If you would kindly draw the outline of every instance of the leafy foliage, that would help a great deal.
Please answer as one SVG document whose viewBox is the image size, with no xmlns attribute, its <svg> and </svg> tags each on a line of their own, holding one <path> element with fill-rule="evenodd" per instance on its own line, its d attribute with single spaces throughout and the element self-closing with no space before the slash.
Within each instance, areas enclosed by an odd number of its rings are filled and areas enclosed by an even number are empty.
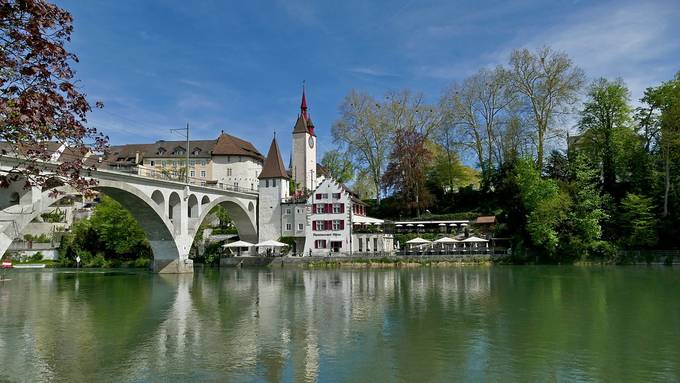
<svg viewBox="0 0 680 383">
<path fill-rule="evenodd" d="M 91 150 L 99 151 L 105 147 L 107 139 L 92 128 L 87 126 L 86 114 L 92 109 L 84 96 L 76 86 L 71 64 L 78 61 L 77 56 L 66 50 L 65 45 L 69 41 L 73 28 L 71 15 L 66 11 L 44 0 L 7 0 L 0 3 L 0 140 L 9 142 L 28 159 L 23 167 L 15 169 L 10 176 L 0 179 L 0 185 L 6 186 L 12 182 L 27 179 L 29 183 L 41 185 L 54 175 L 44 175 L 37 165 L 38 161 L 48 161 L 56 148 L 50 147 L 50 141 L 66 144 L 69 149 L 60 157 L 62 161 L 55 173 L 77 188 L 82 189 L 93 184 L 79 175 L 83 166 L 82 157 Z"/>
<path fill-rule="evenodd" d="M 140 259 L 150 259 L 152 255 L 151 250 L 144 233 L 130 213 L 126 210 L 120 204 L 109 197 L 102 195 L 99 204 L 97 204 L 91 217 L 80 221 L 73 225 L 71 233 L 62 239 L 60 254 L 65 263 L 74 264 L 76 256 L 80 256 L 84 265 L 91 265 L 91 267 L 101 267 L 110 266 L 112 262 L 133 261 Z"/>
</svg>

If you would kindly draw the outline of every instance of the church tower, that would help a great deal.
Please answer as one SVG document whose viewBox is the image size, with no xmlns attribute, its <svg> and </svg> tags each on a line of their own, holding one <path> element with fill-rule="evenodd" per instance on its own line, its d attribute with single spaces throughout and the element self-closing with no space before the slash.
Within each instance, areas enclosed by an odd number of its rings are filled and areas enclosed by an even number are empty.
<svg viewBox="0 0 680 383">
<path fill-rule="evenodd" d="M 259 195 L 258 224 L 258 236 L 260 242 L 273 239 L 277 240 L 281 237 L 282 229 L 282 223 L 281 219 L 282 215 L 282 200 L 289 197 L 289 177 L 285 169 L 276 138 L 274 137 L 265 160 L 260 174 L 258 187 Z"/>
<path fill-rule="evenodd" d="M 291 170 L 292 180 L 295 184 L 295 190 L 313 190 L 316 186 L 316 164 L 317 138 L 314 131 L 314 125 L 308 113 L 304 86 L 303 88 L 301 106 L 301 111 L 294 126 L 293 135 Z"/>
</svg>

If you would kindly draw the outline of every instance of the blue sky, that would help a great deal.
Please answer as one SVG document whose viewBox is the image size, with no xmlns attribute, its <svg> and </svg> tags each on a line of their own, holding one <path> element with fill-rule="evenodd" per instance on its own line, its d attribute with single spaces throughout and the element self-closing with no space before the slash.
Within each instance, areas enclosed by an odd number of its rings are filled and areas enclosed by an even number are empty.
<svg viewBox="0 0 680 383">
<path fill-rule="evenodd" d="M 216 138 L 221 130 L 252 141 L 264 154 L 275 130 L 286 158 L 290 148 L 290 133 L 299 111 L 301 81 L 306 79 L 309 108 L 319 136 L 320 152 L 335 148 L 329 133 L 343 98 L 351 89 L 363 90 L 379 96 L 389 90 L 408 88 L 422 92 L 434 102 L 449 83 L 466 77 L 481 67 L 506 63 L 511 49 L 547 45 L 567 52 L 589 77 L 623 77 L 637 99 L 645 88 L 672 77 L 680 68 L 680 1 L 494 1 L 313 1 L 291 0 L 276 1 L 96 0 L 61 0 L 57 3 L 73 13 L 75 29 L 70 47 L 81 59 L 75 66 L 81 86 L 91 101 L 102 100 L 106 108 L 92 113 L 88 122 L 110 136 L 111 144 L 152 142 L 158 139 L 180 139 L 168 132 L 190 122 L 194 139 Z"/>
</svg>

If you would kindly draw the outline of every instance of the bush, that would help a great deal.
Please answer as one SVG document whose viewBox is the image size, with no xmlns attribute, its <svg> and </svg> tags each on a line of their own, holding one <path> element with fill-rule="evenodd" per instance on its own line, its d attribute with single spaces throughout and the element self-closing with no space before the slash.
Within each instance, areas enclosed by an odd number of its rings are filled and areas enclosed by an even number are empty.
<svg viewBox="0 0 680 383">
<path fill-rule="evenodd" d="M 617 253 L 618 249 L 615 245 L 609 242 L 605 241 L 595 241 L 590 245 L 589 253 L 593 259 L 599 259 L 605 261 L 615 261 L 618 263 L 625 263 L 625 260 L 621 259 L 617 259 Z"/>
<path fill-rule="evenodd" d="M 26 234 L 25 236 L 24 234 L 24 240 L 28 242 L 31 241 L 37 243 L 47 243 L 51 242 L 51 238 L 45 234 L 35 235 L 30 234 Z"/>
<path fill-rule="evenodd" d="M 29 257 L 28 261 L 33 262 L 38 262 L 43 260 L 43 254 L 40 252 L 36 252 L 36 253 Z"/>
<path fill-rule="evenodd" d="M 147 258 L 139 258 L 132 262 L 132 267 L 139 268 L 146 268 L 146 269 L 150 268 L 151 263 L 151 259 Z"/>
</svg>

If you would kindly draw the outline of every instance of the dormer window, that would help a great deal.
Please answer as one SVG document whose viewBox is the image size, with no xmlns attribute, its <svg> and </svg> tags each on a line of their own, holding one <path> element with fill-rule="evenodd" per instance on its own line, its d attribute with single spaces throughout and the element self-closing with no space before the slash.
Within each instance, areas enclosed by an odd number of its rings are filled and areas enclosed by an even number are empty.
<svg viewBox="0 0 680 383">
<path fill-rule="evenodd" d="M 194 148 L 192 152 L 192 155 L 196 156 L 200 154 L 201 153 L 201 149 L 199 148 Z"/>
<path fill-rule="evenodd" d="M 184 148 L 179 146 L 175 148 L 173 154 L 176 155 L 184 155 L 186 152 Z"/>
<path fill-rule="evenodd" d="M 160 149 L 159 147 L 157 154 L 160 155 L 165 155 L 166 151 L 166 149 L 161 147 Z"/>
</svg>

